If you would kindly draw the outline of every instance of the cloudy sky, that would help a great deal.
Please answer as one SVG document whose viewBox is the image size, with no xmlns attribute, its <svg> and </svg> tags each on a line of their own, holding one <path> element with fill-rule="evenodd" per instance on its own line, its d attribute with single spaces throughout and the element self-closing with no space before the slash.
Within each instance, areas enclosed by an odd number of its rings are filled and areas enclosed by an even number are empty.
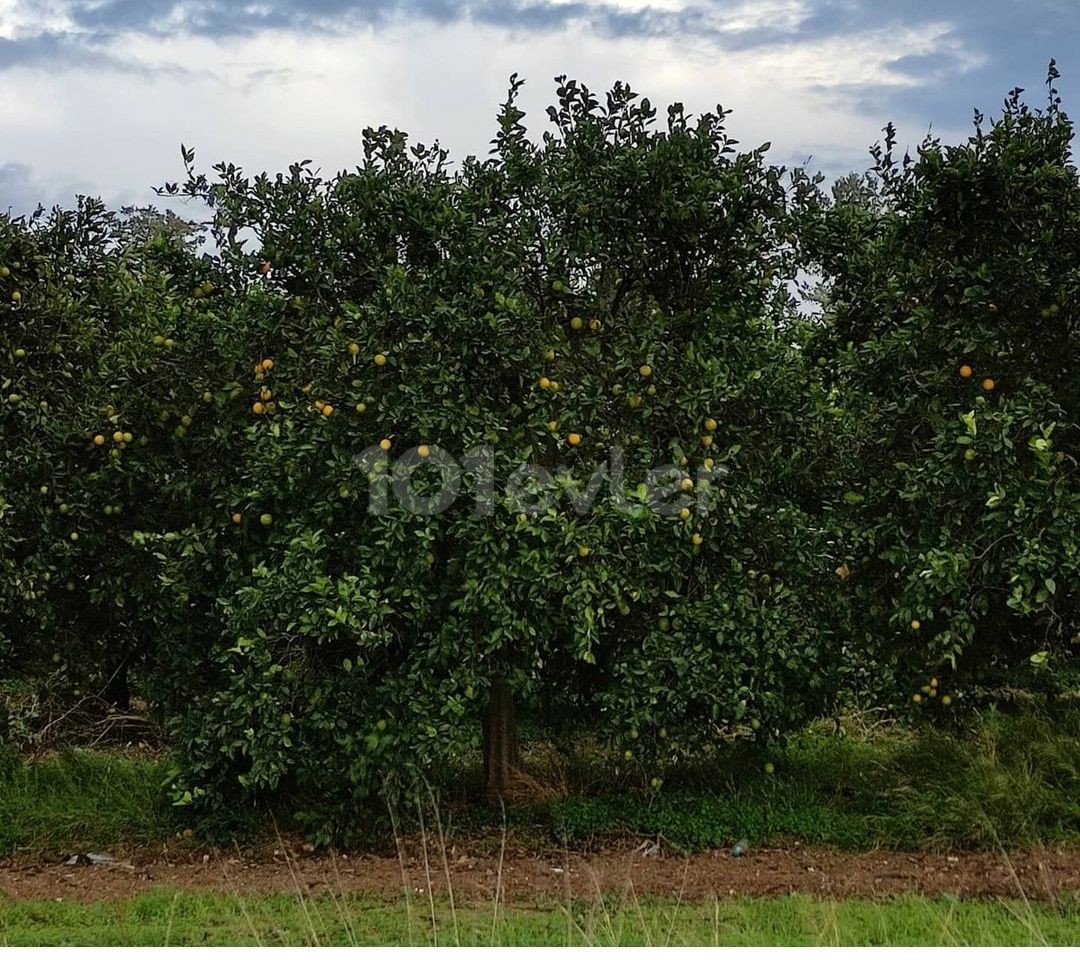
<svg viewBox="0 0 1080 960">
<path fill-rule="evenodd" d="M 833 174 L 866 167 L 866 151 L 888 119 L 898 122 L 903 143 L 915 144 L 929 128 L 947 138 L 964 134 L 974 106 L 992 114 L 1009 88 L 1024 85 L 1039 104 L 1048 58 L 1058 58 L 1066 106 L 1080 111 L 1080 2 L 1066 0 L 554 0 L 0 0 L 0 210 L 26 211 L 38 203 L 68 203 L 77 192 L 98 194 L 113 204 L 148 201 L 152 185 L 180 177 L 179 142 L 196 147 L 201 166 L 226 158 L 252 171 L 282 169 L 292 160 L 310 158 L 328 172 L 355 164 L 364 125 L 399 126 L 424 143 L 438 138 L 457 155 L 486 152 L 495 113 L 513 71 L 528 79 L 524 101 L 532 130 L 542 131 L 555 75 L 566 73 L 600 91 L 619 78 L 660 104 L 680 99 L 691 110 L 734 107 L 731 129 L 746 144 L 771 140 L 775 162 L 809 164 Z"/>
</svg>

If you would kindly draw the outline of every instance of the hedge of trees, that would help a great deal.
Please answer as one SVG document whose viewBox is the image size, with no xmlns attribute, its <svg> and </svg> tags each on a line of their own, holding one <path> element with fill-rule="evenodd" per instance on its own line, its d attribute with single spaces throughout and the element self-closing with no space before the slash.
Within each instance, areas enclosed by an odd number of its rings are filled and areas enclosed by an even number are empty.
<svg viewBox="0 0 1080 960">
<path fill-rule="evenodd" d="M 205 816 L 290 793 L 320 838 L 346 833 L 359 805 L 401 789 L 453 758 L 482 746 L 488 793 L 509 798 L 532 787 L 518 752 L 516 714 L 589 729 L 659 790 L 662 770 L 734 735 L 769 740 L 849 704 L 881 704 L 942 721 L 1001 684 L 1053 693 L 1071 683 L 1078 633 L 1080 390 L 1080 188 L 1052 69 L 1047 107 L 1033 112 L 1014 91 L 999 117 L 953 147 L 931 139 L 900 160 L 889 129 L 869 171 L 825 190 L 820 179 L 769 164 L 765 146 L 745 151 L 726 133 L 724 110 L 691 118 L 675 103 L 659 122 L 653 105 L 619 84 L 601 100 L 574 81 L 560 80 L 547 135 L 528 138 L 514 78 L 487 158 L 460 161 L 387 128 L 366 130 L 361 165 L 326 179 L 305 162 L 271 178 L 222 164 L 203 174 L 185 149 L 186 178 L 161 190 L 207 212 L 205 226 L 80 200 L 76 208 L 0 219 L 0 666 L 6 676 L 47 678 L 53 691 L 98 691 L 122 706 L 136 689 L 166 721 L 178 761 L 173 798 Z"/>
</svg>

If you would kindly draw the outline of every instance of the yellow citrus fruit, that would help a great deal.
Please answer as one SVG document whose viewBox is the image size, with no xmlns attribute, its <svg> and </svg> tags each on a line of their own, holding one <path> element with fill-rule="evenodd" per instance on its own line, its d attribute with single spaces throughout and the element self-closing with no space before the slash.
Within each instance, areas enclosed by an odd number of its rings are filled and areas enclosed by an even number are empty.
<svg viewBox="0 0 1080 960">
<path fill-rule="evenodd" d="M 711 447 L 713 443 L 713 437 L 710 435 L 706 435 L 701 438 L 702 445 L 706 447 Z"/>
<path fill-rule="evenodd" d="M 683 507 L 679 512 L 678 516 L 681 520 L 685 521 L 689 519 L 691 515 L 691 511 L 687 507 Z"/>
<path fill-rule="evenodd" d="M 568 442 L 572 446 L 576 446 L 580 444 L 582 439 L 580 435 L 576 433 L 570 433 L 567 438 Z"/>
<path fill-rule="evenodd" d="M 264 401 L 269 401 L 274 396 L 271 390 L 267 388 L 263 388 L 260 392 L 260 399 Z"/>
<path fill-rule="evenodd" d="M 638 371 L 641 377 L 645 378 L 649 378 L 652 374 L 652 370 L 651 366 L 647 364 L 644 364 L 640 366 Z"/>
<path fill-rule="evenodd" d="M 711 458 L 705 458 L 703 461 L 703 465 L 706 469 L 711 470 L 715 464 L 714 460 Z"/>
<path fill-rule="evenodd" d="M 973 374 L 973 368 L 967 364 L 962 364 L 959 369 L 959 376 L 965 379 L 970 378 Z"/>
<path fill-rule="evenodd" d="M 705 430 L 709 432 L 714 432 L 717 428 L 717 421 L 711 417 L 705 419 L 704 424 Z"/>
<path fill-rule="evenodd" d="M 115 443 L 120 443 L 124 441 L 124 434 L 120 431 L 115 431 L 112 438 Z"/>
<path fill-rule="evenodd" d="M 590 547 L 586 545 L 579 545 L 578 550 L 579 556 L 583 558 L 588 556 L 591 551 Z"/>
<path fill-rule="evenodd" d="M 356 404 L 355 409 L 358 414 L 362 414 L 365 413 L 367 408 L 365 403 L 361 402 Z"/>
<path fill-rule="evenodd" d="M 257 401 L 253 404 L 252 409 L 253 413 L 257 415 L 262 415 L 265 411 L 265 407 L 263 403 Z"/>
<path fill-rule="evenodd" d="M 984 391 L 991 392 L 995 389 L 996 385 L 994 380 L 991 378 L 987 378 L 982 381 L 981 386 Z"/>
<path fill-rule="evenodd" d="M 326 417 L 331 416 L 334 412 L 334 407 L 329 404 L 325 404 L 322 408 L 321 413 Z"/>
<path fill-rule="evenodd" d="M 265 527 L 271 526 L 273 522 L 273 518 L 271 514 L 265 513 L 260 516 L 260 524 Z"/>
<path fill-rule="evenodd" d="M 540 376 L 538 383 L 540 389 L 544 390 L 548 390 L 551 386 L 551 382 L 549 378 L 545 376 Z"/>
<path fill-rule="evenodd" d="M 550 348 L 544 351 L 544 359 L 547 361 L 554 361 L 556 356 L 555 350 Z"/>
<path fill-rule="evenodd" d="M 601 323 L 600 319 L 592 318 L 589 323 L 590 330 L 593 332 L 598 332 L 601 327 Z"/>
<path fill-rule="evenodd" d="M 78 541 L 79 537 L 78 532 L 72 532 L 70 535 L 70 541 L 74 542 Z"/>
<path fill-rule="evenodd" d="M 426 458 L 430 456 L 430 448 L 428 445 L 422 444 L 417 449 L 418 456 L 422 458 Z"/>
<path fill-rule="evenodd" d="M 921 622 L 917 619 L 913 619 L 910 625 L 912 630 L 917 631 L 921 628 Z"/>
<path fill-rule="evenodd" d="M 106 441 L 106 439 L 104 435 L 99 434 L 94 436 L 93 442 L 96 446 L 100 447 L 104 445 Z"/>
<path fill-rule="evenodd" d="M 570 321 L 570 325 L 573 330 L 577 331 L 582 329 L 584 323 L 581 317 L 574 316 Z"/>
<path fill-rule="evenodd" d="M 387 362 L 387 357 L 383 354 L 375 354 L 374 363 L 378 366 L 384 366 Z"/>
<path fill-rule="evenodd" d="M 385 438 L 380 441 L 379 445 L 381 450 L 386 451 L 390 451 L 392 444 L 392 440 Z"/>
<path fill-rule="evenodd" d="M 125 432 L 123 435 L 123 443 L 132 443 L 134 439 L 132 432 Z"/>
<path fill-rule="evenodd" d="M 548 430 L 553 433 L 557 430 L 558 426 L 558 421 L 552 420 L 546 424 Z"/>
<path fill-rule="evenodd" d="M 16 290 L 11 293 L 11 300 L 16 303 L 20 302 L 22 298 L 21 291 Z"/>
<path fill-rule="evenodd" d="M 914 703 L 918 704 L 922 702 L 922 696 L 919 692 L 913 695 L 912 700 Z"/>
<path fill-rule="evenodd" d="M 930 678 L 930 686 L 933 688 L 937 688 L 939 685 L 939 680 L 935 677 Z"/>
<path fill-rule="evenodd" d="M 694 533 L 691 539 L 692 543 L 696 546 L 700 545 L 703 541 L 702 535 L 698 533 Z"/>
<path fill-rule="evenodd" d="M 683 478 L 680 482 L 680 489 L 685 492 L 691 491 L 694 485 L 692 479 L 687 477 L 688 478 Z"/>
<path fill-rule="evenodd" d="M 360 350 L 360 346 L 357 342 L 353 342 L 348 345 L 348 350 L 350 354 L 354 356 L 359 354 Z"/>
<path fill-rule="evenodd" d="M 947 695 L 942 696 L 941 701 L 942 706 L 947 706 L 951 705 L 952 700 L 951 696 Z"/>
</svg>

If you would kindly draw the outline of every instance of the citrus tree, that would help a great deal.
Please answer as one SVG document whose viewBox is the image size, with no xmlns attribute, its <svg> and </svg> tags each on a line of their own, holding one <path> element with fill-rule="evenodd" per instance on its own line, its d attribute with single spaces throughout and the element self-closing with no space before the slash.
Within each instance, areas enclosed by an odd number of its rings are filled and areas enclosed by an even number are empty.
<svg viewBox="0 0 1080 960">
<path fill-rule="evenodd" d="M 880 670 L 894 671 L 902 691 L 917 703 L 950 705 L 959 688 L 1003 682 L 1033 686 L 1066 668 L 1078 639 L 1076 578 L 1080 552 L 1080 487 L 1076 484 L 1080 415 L 1080 246 L 1080 187 L 1070 151 L 1073 129 L 1052 86 L 1057 73 L 1051 66 L 1048 108 L 1033 112 L 1014 90 L 992 124 L 977 116 L 973 136 L 952 147 L 928 138 L 913 158 L 895 159 L 891 127 L 869 178 L 846 180 L 833 203 L 800 233 L 826 279 L 824 323 L 811 347 L 841 410 L 847 453 L 823 492 L 845 544 L 844 585 L 866 638 L 878 641 Z"/>
<path fill-rule="evenodd" d="M 813 494 L 818 451 L 802 440 L 819 430 L 828 401 L 819 376 L 805 367 L 784 279 L 793 268 L 787 230 L 807 183 L 792 189 L 760 149 L 738 153 L 719 110 L 692 120 L 675 104 L 661 126 L 649 101 L 618 85 L 601 101 L 574 81 L 560 81 L 549 132 L 538 142 L 527 137 L 514 80 L 489 156 L 452 166 L 440 146 L 410 145 L 398 131 L 368 129 L 362 165 L 326 180 L 303 163 L 276 177 L 248 177 L 230 164 L 199 174 L 189 152 L 187 180 L 165 190 L 205 201 L 233 309 L 210 364 L 243 388 L 217 416 L 221 449 L 200 520 L 184 531 L 143 538 L 170 586 L 221 619 L 209 649 L 180 621 L 174 650 L 199 667 L 177 725 L 182 755 L 176 798 L 208 810 L 291 790 L 308 797 L 307 814 L 321 837 L 348 829 L 357 802 L 404 784 L 482 744 L 488 793 L 508 797 L 533 786 L 520 761 L 514 711 L 549 721 L 568 716 L 618 743 L 623 761 L 658 789 L 663 766 L 734 734 L 776 736 L 828 706 L 845 660 L 833 598 L 834 559 Z"/>
</svg>

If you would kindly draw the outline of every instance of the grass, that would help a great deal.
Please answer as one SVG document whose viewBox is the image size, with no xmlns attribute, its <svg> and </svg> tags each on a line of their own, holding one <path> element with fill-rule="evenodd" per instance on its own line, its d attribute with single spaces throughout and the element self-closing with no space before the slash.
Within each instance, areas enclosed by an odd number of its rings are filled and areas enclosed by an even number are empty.
<svg viewBox="0 0 1080 960">
<path fill-rule="evenodd" d="M 87 750 L 71 750 L 40 760 L 0 765 L 0 855 L 18 850 L 36 854 L 49 855 L 145 846 L 158 843 L 178 830 L 174 812 L 161 790 L 166 773 L 163 761 Z"/>
<path fill-rule="evenodd" d="M 876 731 L 855 730 L 839 735 L 821 726 L 811 728 L 768 756 L 775 766 L 775 775 L 763 773 L 763 756 L 747 748 L 731 747 L 709 761 L 679 772 L 665 771 L 666 785 L 661 792 L 621 789 L 600 766 L 595 772 L 594 788 L 588 779 L 573 785 L 567 795 L 535 807 L 511 812 L 511 825 L 523 830 L 539 825 L 575 846 L 600 843 L 620 833 L 662 837 L 678 850 L 691 851 L 728 846 L 744 836 L 757 845 L 781 845 L 795 840 L 847 849 L 883 848 L 921 850 L 1018 848 L 1040 843 L 1080 843 L 1080 710 L 1052 720 L 1037 713 L 984 715 L 967 733 L 890 727 Z M 457 828 L 464 831 L 491 816 L 478 808 L 461 813 Z"/>
<path fill-rule="evenodd" d="M 1036 713 L 983 715 L 967 732 L 891 727 L 877 730 L 851 729 L 839 735 L 824 726 L 813 727 L 769 755 L 777 770 L 771 777 L 762 771 L 763 755 L 735 744 L 696 766 L 663 772 L 666 784 L 660 793 L 637 788 L 632 770 L 616 774 L 610 754 L 594 749 L 568 760 L 551 761 L 552 750 L 541 751 L 553 767 L 549 779 L 563 787 L 543 803 L 510 806 L 507 820 L 518 844 L 590 846 L 628 835 L 661 836 L 682 852 L 725 846 L 744 836 L 755 846 L 800 842 L 852 849 L 1014 849 L 1040 843 L 1080 843 L 1080 710 L 1074 709 L 1053 720 Z M 162 797 L 165 762 L 74 749 L 42 760 L 0 764 L 0 855 L 18 848 L 47 856 L 97 849 L 129 848 L 160 843 L 185 825 Z M 453 842 L 495 834 L 502 825 L 502 812 L 445 789 L 442 802 Z M 388 847 L 391 829 L 369 818 L 368 845 Z M 465 779 L 461 770 L 448 783 Z M 263 833 L 273 831 L 267 816 Z"/>
<path fill-rule="evenodd" d="M 1080 910 L 1010 902 L 963 901 L 909 897 L 886 900 L 821 901 L 799 896 L 764 899 L 728 898 L 701 903 L 599 900 L 545 908 L 483 907 L 458 905 L 452 913 L 445 900 L 420 906 L 365 897 L 232 896 L 225 894 L 158 891 L 131 899 L 93 903 L 0 902 L 0 946 L 84 945 L 107 946 L 196 945 L 717 945 L 1065 945 L 1080 942 Z"/>
</svg>

